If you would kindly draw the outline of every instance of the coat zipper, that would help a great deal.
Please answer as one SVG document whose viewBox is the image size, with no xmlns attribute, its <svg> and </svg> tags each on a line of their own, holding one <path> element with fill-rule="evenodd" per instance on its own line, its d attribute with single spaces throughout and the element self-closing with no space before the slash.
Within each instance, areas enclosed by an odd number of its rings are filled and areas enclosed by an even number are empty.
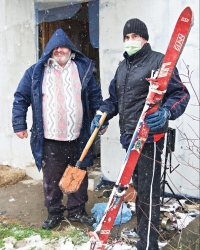
<svg viewBox="0 0 200 250">
<path fill-rule="evenodd" d="M 32 104 L 34 108 L 35 112 L 35 119 L 37 119 L 36 116 L 37 112 L 36 111 L 36 104 L 35 95 L 33 87 L 34 85 L 34 80 L 32 75 L 32 88 L 33 102 L 35 103 Z M 37 133 L 39 134 L 39 130 L 38 132 L 37 129 L 36 130 L 37 132 L 35 134 L 36 137 Z M 35 122 L 32 123 L 34 124 L 37 122 L 33 123 Z M 33 130 L 34 130 L 34 129 L 32 126 Z"/>
<path fill-rule="evenodd" d="M 125 113 L 124 115 L 125 108 L 125 98 L 126 90 L 127 80 L 130 73 L 131 66 L 131 62 L 129 62 L 128 67 L 128 71 L 126 75 L 125 82 L 124 91 L 123 106 L 123 113 L 122 111 L 123 117 L 123 126 L 124 124 Z M 127 130 L 123 131 L 126 132 L 126 131 Z"/>
<path fill-rule="evenodd" d="M 82 86 L 83 86 L 85 79 L 91 67 L 92 62 L 91 60 L 88 68 L 83 78 L 82 82 Z"/>
</svg>

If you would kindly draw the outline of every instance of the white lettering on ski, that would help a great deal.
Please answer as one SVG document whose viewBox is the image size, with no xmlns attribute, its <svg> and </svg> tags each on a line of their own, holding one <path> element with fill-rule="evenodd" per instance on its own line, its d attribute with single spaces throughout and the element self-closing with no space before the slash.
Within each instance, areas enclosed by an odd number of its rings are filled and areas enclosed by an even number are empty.
<svg viewBox="0 0 200 250">
<path fill-rule="evenodd" d="M 185 39 L 185 36 L 179 33 L 175 43 L 174 45 L 174 49 L 177 49 L 175 50 L 180 51 L 182 46 Z"/>
<path fill-rule="evenodd" d="M 183 18 L 182 16 L 181 21 L 185 22 L 189 22 L 189 19 L 184 17 Z"/>
</svg>

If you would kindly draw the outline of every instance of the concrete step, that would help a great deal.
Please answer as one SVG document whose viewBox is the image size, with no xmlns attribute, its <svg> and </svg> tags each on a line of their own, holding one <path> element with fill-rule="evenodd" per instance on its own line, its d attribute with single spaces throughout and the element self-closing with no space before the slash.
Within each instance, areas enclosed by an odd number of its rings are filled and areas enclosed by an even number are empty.
<svg viewBox="0 0 200 250">
<path fill-rule="evenodd" d="M 88 190 L 93 191 L 94 191 L 96 187 L 100 180 L 101 176 L 101 172 L 99 171 L 92 171 L 88 173 Z"/>
</svg>

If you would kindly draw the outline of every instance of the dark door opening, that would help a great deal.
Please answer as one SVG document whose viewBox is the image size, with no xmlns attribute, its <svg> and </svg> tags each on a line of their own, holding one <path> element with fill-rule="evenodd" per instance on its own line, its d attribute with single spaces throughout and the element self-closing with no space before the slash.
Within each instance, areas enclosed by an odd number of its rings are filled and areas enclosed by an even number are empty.
<svg viewBox="0 0 200 250">
<path fill-rule="evenodd" d="M 39 24 L 39 57 L 42 55 L 43 51 L 49 40 L 53 34 L 58 28 L 62 28 L 66 33 L 77 48 L 86 56 L 96 62 L 96 67 L 94 75 L 98 84 L 100 84 L 100 80 L 99 59 L 99 49 L 92 46 L 90 41 L 89 24 L 88 3 L 82 3 L 80 8 L 78 12 L 72 17 L 68 19 L 65 19 L 48 22 L 43 22 Z M 100 151 L 100 140 L 97 136 L 94 143 L 94 157 L 99 159 Z M 92 115 L 91 118 L 92 120 Z"/>
</svg>

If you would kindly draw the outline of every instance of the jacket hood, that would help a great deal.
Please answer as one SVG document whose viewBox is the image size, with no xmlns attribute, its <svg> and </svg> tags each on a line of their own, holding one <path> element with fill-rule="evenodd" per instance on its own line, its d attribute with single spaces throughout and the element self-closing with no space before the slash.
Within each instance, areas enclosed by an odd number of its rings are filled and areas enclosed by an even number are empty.
<svg viewBox="0 0 200 250">
<path fill-rule="evenodd" d="M 40 59 L 40 61 L 46 62 L 49 59 L 54 48 L 61 47 L 65 47 L 70 48 L 73 52 L 81 54 L 83 56 L 84 56 L 75 46 L 71 41 L 65 32 L 60 28 L 61 29 L 57 29 L 52 36 L 46 46 Z"/>
<path fill-rule="evenodd" d="M 35 65 L 34 71 L 33 74 L 33 78 L 39 80 L 43 71 L 42 70 L 45 64 L 51 56 L 53 49 L 57 47 L 65 47 L 69 48 L 75 53 L 75 57 L 74 61 L 77 63 L 81 63 L 84 72 L 86 72 L 91 60 L 81 53 L 71 41 L 65 32 L 60 28 L 61 29 L 57 29 L 52 36 L 46 46 L 41 57 Z"/>
</svg>

